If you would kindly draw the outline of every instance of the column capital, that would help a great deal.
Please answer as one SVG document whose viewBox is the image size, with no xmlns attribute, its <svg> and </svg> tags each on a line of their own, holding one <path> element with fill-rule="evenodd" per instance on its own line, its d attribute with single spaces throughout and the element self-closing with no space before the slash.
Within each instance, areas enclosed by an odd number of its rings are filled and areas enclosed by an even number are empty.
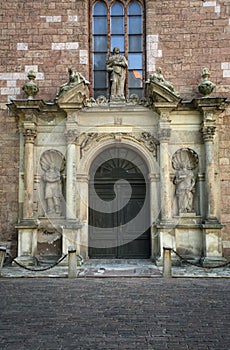
<svg viewBox="0 0 230 350">
<path fill-rule="evenodd" d="M 148 176 L 149 182 L 159 182 L 160 180 L 160 175 L 158 174 L 154 174 L 150 173 Z"/>
<path fill-rule="evenodd" d="M 169 142 L 171 135 L 171 128 L 169 127 L 165 128 L 160 128 L 158 132 L 158 138 L 161 143 L 164 142 Z"/>
<path fill-rule="evenodd" d="M 36 126 L 36 124 L 32 122 L 24 122 L 23 127 L 23 134 L 25 138 L 25 143 L 34 143 L 35 139 L 37 135 Z"/>
<path fill-rule="evenodd" d="M 90 180 L 88 175 L 86 174 L 77 174 L 76 177 L 78 184 L 79 182 L 84 183 L 88 183 L 89 181 Z"/>
<path fill-rule="evenodd" d="M 79 135 L 79 132 L 75 129 L 67 129 L 65 132 L 65 134 L 67 141 L 68 144 L 72 144 L 76 143 L 77 139 Z"/>
<path fill-rule="evenodd" d="M 204 142 L 213 141 L 215 134 L 216 127 L 212 125 L 206 126 L 207 125 L 203 126 L 202 131 Z"/>
</svg>

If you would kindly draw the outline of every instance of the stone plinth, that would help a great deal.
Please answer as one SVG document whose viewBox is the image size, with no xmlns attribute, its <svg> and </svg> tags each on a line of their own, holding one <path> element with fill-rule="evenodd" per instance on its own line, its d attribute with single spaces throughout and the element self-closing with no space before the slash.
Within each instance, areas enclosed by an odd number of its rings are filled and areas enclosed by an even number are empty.
<svg viewBox="0 0 230 350">
<path fill-rule="evenodd" d="M 194 213 L 182 213 L 178 216 L 174 217 L 176 221 L 175 233 L 176 249 L 177 253 L 181 255 L 184 258 L 190 260 L 199 260 L 203 255 L 203 233 L 201 227 L 202 217 L 198 216 Z"/>
<path fill-rule="evenodd" d="M 205 256 L 204 265 L 217 265 L 221 264 L 227 260 L 223 258 L 222 247 L 222 243 L 221 230 L 224 226 L 217 222 L 206 222 L 203 226 L 202 224 L 203 229 L 204 241 L 204 250 Z"/>
</svg>

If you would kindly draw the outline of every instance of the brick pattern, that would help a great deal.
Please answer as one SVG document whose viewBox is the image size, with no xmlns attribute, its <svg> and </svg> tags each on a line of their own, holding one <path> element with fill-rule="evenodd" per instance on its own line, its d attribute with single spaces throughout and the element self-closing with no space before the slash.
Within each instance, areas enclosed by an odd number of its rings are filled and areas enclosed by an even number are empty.
<svg viewBox="0 0 230 350">
<path fill-rule="evenodd" d="M 19 142 L 15 118 L 10 118 L 6 110 L 2 111 L 0 108 L 1 120 L 0 147 L 1 148 L 0 167 L 0 245 L 4 243 L 11 249 L 12 253 L 16 252 L 17 233 L 15 227 L 18 217 L 18 180 L 19 158 Z"/>
<path fill-rule="evenodd" d="M 82 50 L 88 51 L 88 1 L 68 0 L 64 2 L 60 1 L 16 1 L 10 0 L 1 4 L 1 35 L 0 72 L 2 76 L 0 78 L 0 98 L 2 103 L 7 102 L 8 97 L 16 96 L 18 98 L 24 98 L 22 87 L 26 78 L 20 79 L 25 70 L 25 66 L 37 66 L 39 71 L 45 77 L 44 81 L 39 81 L 40 97 L 46 100 L 54 98 L 58 88 L 62 84 L 68 79 L 68 67 L 72 67 L 79 71 L 89 79 L 88 67 L 84 62 L 82 65 Z M 20 74 L 20 78 L 15 76 L 16 85 L 13 89 L 9 90 L 7 75 L 16 73 Z"/>
<path fill-rule="evenodd" d="M 230 256 L 230 150 L 230 137 L 229 139 L 230 131 L 230 107 L 227 115 L 225 115 L 219 118 L 219 164 L 220 168 L 221 190 L 221 222 L 225 225 L 222 231 L 223 247 L 225 256 L 229 258 Z"/>
<path fill-rule="evenodd" d="M 161 66 L 165 74 L 166 78 L 174 83 L 176 90 L 180 92 L 181 96 L 190 98 L 197 94 L 197 86 L 200 81 L 202 68 L 207 66 L 211 72 L 211 80 L 217 85 L 215 93 L 230 96 L 229 89 L 230 77 L 223 74 L 223 68 L 222 63 L 229 62 L 230 53 L 229 40 L 230 31 L 229 20 L 230 15 L 229 10 L 229 3 L 225 0 L 210 1 L 192 0 L 158 1 L 147 1 L 147 13 L 146 17 L 147 25 L 147 35 L 158 35 L 158 50 L 162 50 L 162 57 L 153 57 L 151 74 L 157 66 Z"/>
<path fill-rule="evenodd" d="M 148 73 L 152 73 L 157 66 L 161 66 L 167 78 L 172 81 L 183 97 L 189 97 L 197 93 L 197 85 L 200 81 L 202 68 L 207 65 L 210 70 L 213 82 L 217 84 L 216 92 L 229 95 L 228 86 L 230 82 L 229 66 L 230 49 L 229 45 L 230 19 L 229 6 L 225 0 L 210 1 L 178 0 L 172 1 L 148 0 L 146 4 L 146 34 L 147 56 L 146 64 Z M 39 81 L 40 92 L 39 97 L 46 99 L 52 99 L 55 95 L 58 88 L 67 78 L 67 70 L 70 65 L 90 79 L 88 60 L 82 60 L 82 51 L 89 53 L 88 41 L 90 29 L 88 25 L 89 21 L 88 3 L 82 0 L 54 1 L 16 1 L 10 0 L 1 4 L 1 22 L 2 26 L 1 33 L 0 74 L 25 73 L 25 66 L 36 65 L 45 78 L 44 81 Z M 17 79 L 13 90 L 4 90 L 9 87 L 6 79 L 0 79 L 0 98 L 2 102 L 7 102 L 7 98 L 12 95 L 20 98 L 24 96 L 21 88 L 24 82 Z"/>
<path fill-rule="evenodd" d="M 36 71 L 38 83 L 40 90 L 37 97 L 46 100 L 53 99 L 56 94 L 58 87 L 68 79 L 68 66 L 80 72 L 90 81 L 90 67 L 91 67 L 89 47 L 89 16 L 88 1 L 82 0 L 51 1 L 41 0 L 8 0 L 1 3 L 0 19 L 1 23 L 0 80 L 0 108 L 4 108 L 9 98 L 24 98 L 22 87 L 26 79 L 26 73 L 31 67 Z M 211 70 L 211 80 L 217 85 L 215 93 L 230 97 L 229 87 L 230 83 L 230 48 L 229 44 L 230 24 L 230 9 L 228 0 L 205 1 L 199 0 L 146 0 L 146 25 L 147 71 L 151 74 L 157 66 L 161 66 L 166 79 L 172 81 L 177 91 L 185 98 L 190 98 L 197 95 L 197 86 L 200 81 L 202 68 L 206 66 Z M 0 224 L 1 240 L 11 240 L 15 236 L 14 225 L 17 220 L 16 216 L 17 206 L 18 141 L 14 121 L 10 120 L 6 111 L 0 109 L 1 165 L 0 169 L 1 203 L 1 219 Z M 229 130 L 229 117 L 225 116 L 221 119 L 220 128 L 220 154 L 222 205 L 222 222 L 227 225 L 223 229 L 225 241 L 230 240 L 230 217 Z M 6 169 L 5 165 L 6 159 L 9 163 Z"/>
</svg>

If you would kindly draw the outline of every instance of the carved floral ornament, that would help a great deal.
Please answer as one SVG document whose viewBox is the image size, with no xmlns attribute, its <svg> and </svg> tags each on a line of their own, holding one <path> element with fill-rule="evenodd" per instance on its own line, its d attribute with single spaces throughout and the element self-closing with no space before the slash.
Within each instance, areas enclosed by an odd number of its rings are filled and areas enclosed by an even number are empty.
<svg viewBox="0 0 230 350">
<path fill-rule="evenodd" d="M 84 153 L 88 151 L 94 145 L 92 144 L 97 143 L 103 140 L 110 139 L 114 139 L 121 143 L 122 139 L 131 140 L 135 142 L 141 143 L 145 148 L 156 156 L 156 146 L 158 142 L 152 134 L 148 132 L 144 132 L 133 135 L 132 136 L 127 133 L 123 132 L 116 132 L 114 133 L 101 133 L 103 134 L 95 133 L 85 133 L 81 135 L 80 147 L 81 153 L 81 157 L 82 157 Z"/>
<path fill-rule="evenodd" d="M 92 97 L 86 100 L 85 103 L 85 107 L 98 107 L 109 106 L 109 101 L 105 96 L 101 95 L 95 99 Z M 126 103 L 129 105 L 141 105 L 147 107 L 148 107 L 149 104 L 147 98 L 144 97 L 140 98 L 139 97 L 137 94 L 131 94 L 129 98 L 127 99 Z"/>
</svg>

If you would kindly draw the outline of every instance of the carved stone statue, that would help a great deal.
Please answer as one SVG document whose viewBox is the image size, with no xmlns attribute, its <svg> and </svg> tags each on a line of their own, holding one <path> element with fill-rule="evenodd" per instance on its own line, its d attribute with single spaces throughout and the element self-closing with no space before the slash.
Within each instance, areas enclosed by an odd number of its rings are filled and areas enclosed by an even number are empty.
<svg viewBox="0 0 230 350">
<path fill-rule="evenodd" d="M 62 195 L 61 190 L 61 181 L 60 172 L 56 167 L 54 164 L 51 164 L 49 168 L 48 168 L 43 176 L 43 179 L 45 183 L 45 198 L 47 206 L 47 214 L 55 214 L 60 215 L 61 213 L 61 199 Z"/>
<path fill-rule="evenodd" d="M 192 212 L 193 210 L 193 195 L 195 191 L 195 178 L 194 174 L 192 170 L 186 168 L 186 165 L 181 164 L 181 168 L 177 171 L 174 179 L 174 183 L 176 186 L 176 195 L 178 202 L 178 206 L 180 214 L 181 213 Z"/>
<path fill-rule="evenodd" d="M 41 167 L 44 172 L 42 176 L 41 191 L 41 197 L 44 201 L 45 206 L 44 210 L 46 214 L 51 214 L 55 216 L 59 216 L 62 214 L 61 205 L 61 201 L 63 197 L 62 190 L 63 183 L 62 182 L 63 177 L 63 172 L 65 168 L 65 159 L 61 152 L 57 150 L 52 149 L 48 150 L 41 154 L 40 163 Z"/>
<path fill-rule="evenodd" d="M 157 83 L 162 85 L 170 90 L 175 93 L 175 91 L 172 83 L 166 80 L 165 79 L 162 73 L 162 71 L 161 67 L 158 67 L 156 70 L 156 72 L 149 76 L 147 83 L 149 83 L 153 81 Z"/>
<path fill-rule="evenodd" d="M 192 171 L 198 166 L 199 160 L 198 156 L 195 151 L 189 148 L 181 148 L 175 152 L 172 158 L 172 165 L 176 172 L 173 183 L 176 185 L 176 190 L 175 192 L 177 199 L 179 213 L 193 212 L 193 199 L 195 191 L 195 186 L 196 180 L 195 173 Z"/>
<path fill-rule="evenodd" d="M 75 86 L 81 84 L 79 83 L 84 83 L 85 85 L 89 85 L 90 83 L 90 82 L 86 80 L 84 76 L 79 72 L 74 72 L 72 68 L 70 68 L 68 69 L 69 77 L 69 81 L 61 86 L 56 96 L 57 99 L 65 92 L 69 90 Z"/>
<path fill-rule="evenodd" d="M 117 46 L 113 50 L 113 56 L 109 57 L 106 63 L 107 67 L 107 71 L 108 71 L 110 75 L 111 87 L 111 100 L 123 100 L 125 99 L 124 92 L 124 88 L 126 73 L 126 69 L 128 65 L 128 63 L 126 59 L 123 55 L 120 54 L 120 50 Z"/>
</svg>

